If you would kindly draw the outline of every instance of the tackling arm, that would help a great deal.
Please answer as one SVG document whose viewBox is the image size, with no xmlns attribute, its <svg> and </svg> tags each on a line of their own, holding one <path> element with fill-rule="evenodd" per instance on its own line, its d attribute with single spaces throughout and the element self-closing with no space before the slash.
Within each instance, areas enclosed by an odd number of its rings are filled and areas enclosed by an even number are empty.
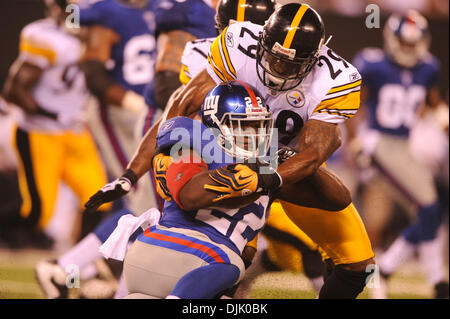
<svg viewBox="0 0 450 319">
<path fill-rule="evenodd" d="M 300 134 L 299 140 L 298 153 L 280 165 L 277 170 L 278 174 L 281 176 L 283 185 L 290 185 L 314 174 L 318 169 L 341 145 L 341 137 L 338 125 L 317 120 L 308 120 L 305 124 Z"/>
<path fill-rule="evenodd" d="M 316 208 L 331 211 L 339 211 L 347 207 L 352 202 L 350 192 L 347 188 L 333 172 L 322 166 L 321 165 L 313 175 L 305 178 L 299 182 L 284 186 L 278 192 L 277 197 L 282 200 L 298 205 L 312 208 Z"/>
</svg>

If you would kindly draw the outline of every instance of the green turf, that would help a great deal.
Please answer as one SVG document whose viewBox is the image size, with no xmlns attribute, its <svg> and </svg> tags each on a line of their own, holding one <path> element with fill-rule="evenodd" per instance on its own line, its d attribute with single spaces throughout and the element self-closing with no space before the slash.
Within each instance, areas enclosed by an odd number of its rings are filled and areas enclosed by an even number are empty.
<svg viewBox="0 0 450 319">
<path fill-rule="evenodd" d="M 15 267 L 10 266 L 0 265 L 0 281 L 5 280 L 23 282 L 30 283 L 28 282 L 33 282 L 35 281 L 34 276 L 34 272 L 32 268 L 28 267 L 19 267 L 15 266 Z"/>
<path fill-rule="evenodd" d="M 250 294 L 250 298 L 255 299 L 314 299 L 318 296 L 310 287 L 308 280 L 304 275 L 286 272 L 281 272 L 277 273 L 266 273 L 257 279 Z M 44 298 L 34 278 L 33 263 L 24 262 L 13 265 L 3 263 L 0 263 L 0 299 L 29 299 Z M 410 268 L 408 271 L 403 273 L 400 271 L 392 277 L 389 283 L 390 293 L 388 298 L 397 299 L 423 299 L 430 298 L 430 290 L 427 284 L 427 280 L 423 273 Z M 368 299 L 370 294 L 367 287 L 358 298 L 361 299 Z M 283 289 L 284 283 L 286 283 L 286 289 Z"/>
<path fill-rule="evenodd" d="M 272 289 L 254 288 L 250 295 L 250 299 L 315 299 L 316 295 L 314 291 L 294 290 Z"/>
</svg>

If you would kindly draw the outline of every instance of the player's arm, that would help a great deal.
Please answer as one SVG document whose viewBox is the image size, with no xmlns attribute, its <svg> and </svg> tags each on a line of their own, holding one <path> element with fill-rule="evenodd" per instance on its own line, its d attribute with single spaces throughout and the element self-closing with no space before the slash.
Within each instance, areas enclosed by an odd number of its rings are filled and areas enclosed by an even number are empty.
<svg viewBox="0 0 450 319">
<path fill-rule="evenodd" d="M 155 97 L 157 105 L 161 108 L 164 109 L 171 95 L 181 84 L 179 77 L 179 73 L 182 66 L 181 63 L 181 59 L 184 48 L 187 42 L 195 40 L 197 38 L 186 31 L 176 30 L 162 33 L 158 36 L 157 44 L 158 50 L 155 67 Z"/>
<path fill-rule="evenodd" d="M 302 206 L 321 209 L 331 211 L 339 211 L 347 207 L 352 201 L 350 193 L 348 189 L 342 182 L 333 172 L 322 166 L 320 166 L 313 175 L 309 176 L 298 182 L 281 187 L 277 195 L 278 198 L 291 203 Z"/>
<path fill-rule="evenodd" d="M 144 98 L 135 92 L 126 89 L 111 79 L 106 69 L 106 64 L 110 59 L 111 49 L 119 40 L 119 35 L 114 31 L 106 27 L 98 25 L 94 25 L 89 27 L 86 38 L 86 49 L 80 65 L 81 68 L 85 74 L 86 81 L 88 89 L 101 101 L 106 104 L 121 106 L 134 112 L 138 112 L 146 107 Z"/>
<path fill-rule="evenodd" d="M 283 185 L 290 185 L 314 174 L 323 163 L 338 149 L 341 144 L 341 139 L 340 130 L 337 124 L 311 119 L 306 122 L 300 133 L 298 147 L 298 154 L 289 159 L 278 167 L 277 171 L 281 178 Z"/>
<path fill-rule="evenodd" d="M 181 208 L 188 211 L 216 206 L 220 206 L 228 208 L 236 208 L 236 202 L 231 202 L 224 200 L 217 202 L 218 194 L 210 188 L 205 188 L 205 185 L 221 187 L 220 183 L 217 183 L 215 177 L 216 170 L 208 170 L 207 166 L 196 153 L 192 151 L 190 155 L 183 157 L 179 160 L 173 163 L 168 167 L 166 175 L 166 181 L 168 190 L 171 196 Z M 245 199 L 253 201 L 257 199 L 259 195 L 254 194 Z"/>
<path fill-rule="evenodd" d="M 33 96 L 32 90 L 36 85 L 41 77 L 43 70 L 42 68 L 32 63 L 20 60 L 16 60 L 11 69 L 7 79 L 3 90 L 3 94 L 6 100 L 17 105 L 27 113 L 44 115 L 45 116 L 56 119 L 57 115 L 53 113 L 43 110 L 39 105 Z"/>
</svg>

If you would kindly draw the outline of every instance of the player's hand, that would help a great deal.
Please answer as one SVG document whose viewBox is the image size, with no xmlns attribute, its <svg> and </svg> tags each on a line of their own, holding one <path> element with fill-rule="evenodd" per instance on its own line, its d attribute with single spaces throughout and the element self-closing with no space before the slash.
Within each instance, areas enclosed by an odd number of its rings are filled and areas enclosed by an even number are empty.
<svg viewBox="0 0 450 319">
<path fill-rule="evenodd" d="M 138 115 L 145 111 L 147 108 L 144 97 L 134 92 L 135 91 L 127 90 L 122 100 L 122 106 L 123 108 L 132 112 Z"/>
<path fill-rule="evenodd" d="M 288 159 L 292 157 L 298 153 L 298 151 L 291 147 L 281 147 L 277 152 L 278 160 L 278 164 L 280 165 L 286 161 Z"/>
<path fill-rule="evenodd" d="M 256 165 L 254 170 L 247 165 L 243 164 L 234 164 L 219 168 L 209 174 L 210 178 L 219 185 L 212 185 L 208 184 L 204 185 L 204 189 L 212 191 L 219 195 L 212 201 L 216 202 L 224 199 L 248 196 L 255 193 L 268 194 L 270 190 L 278 189 L 281 184 L 281 179 L 277 173 L 274 170 L 270 173 L 265 174 L 264 172 L 258 173 L 259 169 Z"/>
<path fill-rule="evenodd" d="M 172 162 L 171 156 L 163 154 L 164 153 L 159 153 L 154 156 L 153 161 L 153 170 L 156 183 L 156 190 L 159 195 L 166 201 L 171 201 L 172 198 L 167 186 L 166 175 L 168 169 Z"/>
<path fill-rule="evenodd" d="M 127 170 L 121 177 L 117 179 L 112 182 L 107 184 L 96 193 L 86 202 L 85 207 L 89 212 L 96 211 L 98 207 L 105 203 L 114 201 L 122 197 L 128 193 L 131 189 L 133 185 L 137 182 L 137 178 L 135 174 L 131 170 Z"/>
</svg>

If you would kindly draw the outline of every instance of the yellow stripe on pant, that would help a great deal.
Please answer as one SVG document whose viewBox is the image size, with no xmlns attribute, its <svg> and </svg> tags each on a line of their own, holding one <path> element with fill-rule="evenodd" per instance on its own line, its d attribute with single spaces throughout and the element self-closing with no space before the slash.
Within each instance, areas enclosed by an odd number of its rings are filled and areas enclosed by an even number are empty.
<svg viewBox="0 0 450 319">
<path fill-rule="evenodd" d="M 33 131 L 29 133 L 18 128 L 14 136 L 13 145 L 16 150 L 19 161 L 18 169 L 19 185 L 23 202 L 21 209 L 21 217 L 44 229 L 52 217 L 56 200 L 59 180 L 65 182 L 74 192 L 80 200 L 80 210 L 85 202 L 107 182 L 106 174 L 92 138 L 87 129 L 80 133 L 67 131 L 55 133 Z M 110 204 L 102 205 L 101 210 L 109 209 Z"/>
</svg>

